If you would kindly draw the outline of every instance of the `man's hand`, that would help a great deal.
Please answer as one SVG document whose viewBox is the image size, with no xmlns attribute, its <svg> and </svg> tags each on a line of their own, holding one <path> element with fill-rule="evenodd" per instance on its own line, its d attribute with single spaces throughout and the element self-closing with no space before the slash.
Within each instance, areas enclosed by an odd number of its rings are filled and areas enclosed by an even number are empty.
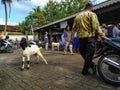
<svg viewBox="0 0 120 90">
<path fill-rule="evenodd" d="M 103 38 L 99 36 L 98 38 L 101 43 L 103 44 L 104 38 Z"/>
<path fill-rule="evenodd" d="M 73 40 L 70 40 L 70 44 L 74 43 L 73 42 Z"/>
</svg>

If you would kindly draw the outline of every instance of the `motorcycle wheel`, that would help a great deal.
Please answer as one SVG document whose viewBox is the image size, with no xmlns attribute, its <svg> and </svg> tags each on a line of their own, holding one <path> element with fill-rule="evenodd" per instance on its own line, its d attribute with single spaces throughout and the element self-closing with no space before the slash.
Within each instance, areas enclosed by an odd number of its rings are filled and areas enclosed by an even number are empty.
<svg viewBox="0 0 120 90">
<path fill-rule="evenodd" d="M 13 48 L 7 48 L 7 52 L 9 53 L 13 53 L 14 52 Z"/>
<path fill-rule="evenodd" d="M 97 67 L 99 76 L 106 82 L 112 85 L 119 86 L 120 86 L 120 70 L 119 70 L 112 66 L 106 63 L 105 62 L 105 57 L 112 60 L 113 61 L 119 64 L 120 66 L 120 55 L 119 55 L 114 52 L 109 52 L 100 57 L 100 59 L 99 59 Z"/>
<path fill-rule="evenodd" d="M 9 45 L 8 45 L 6 49 L 6 52 L 9 53 L 13 53 L 14 51 L 13 47 Z"/>
</svg>

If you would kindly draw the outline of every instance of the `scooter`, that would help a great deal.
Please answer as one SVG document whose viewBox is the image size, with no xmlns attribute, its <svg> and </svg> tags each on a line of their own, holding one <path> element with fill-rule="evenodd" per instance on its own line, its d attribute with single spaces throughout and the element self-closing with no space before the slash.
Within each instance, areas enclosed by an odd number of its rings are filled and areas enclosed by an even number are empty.
<svg viewBox="0 0 120 90">
<path fill-rule="evenodd" d="M 0 39 L 0 52 L 3 53 L 7 52 L 8 53 L 13 53 L 14 51 L 12 44 L 10 42 L 3 39 Z"/>
<path fill-rule="evenodd" d="M 101 50 L 94 58 L 100 57 L 97 64 L 98 73 L 101 78 L 106 82 L 113 85 L 118 86 L 120 86 L 120 40 L 116 39 L 109 38 L 105 37 L 104 39 L 103 46 Z"/>
</svg>

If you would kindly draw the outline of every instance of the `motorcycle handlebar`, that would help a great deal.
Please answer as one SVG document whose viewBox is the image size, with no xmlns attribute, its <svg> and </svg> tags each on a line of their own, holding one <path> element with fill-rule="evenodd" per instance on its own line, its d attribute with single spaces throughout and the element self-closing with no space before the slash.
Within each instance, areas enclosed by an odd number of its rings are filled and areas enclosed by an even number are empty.
<svg viewBox="0 0 120 90">
<path fill-rule="evenodd" d="M 111 39 L 107 37 L 102 38 L 105 40 L 111 41 Z"/>
</svg>

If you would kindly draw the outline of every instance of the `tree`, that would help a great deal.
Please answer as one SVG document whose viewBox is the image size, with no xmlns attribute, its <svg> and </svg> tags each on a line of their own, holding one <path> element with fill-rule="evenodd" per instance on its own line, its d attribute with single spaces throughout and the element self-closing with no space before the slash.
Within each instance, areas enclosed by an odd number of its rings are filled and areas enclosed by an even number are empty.
<svg viewBox="0 0 120 90">
<path fill-rule="evenodd" d="M 58 3 L 58 2 L 53 0 L 49 0 L 49 1 L 46 5 L 43 10 L 43 13 L 46 19 L 46 22 L 49 23 L 57 20 L 71 15 L 81 11 L 81 10 L 88 1 L 89 3 L 89 0 L 60 0 L 62 1 Z"/>
<path fill-rule="evenodd" d="M 5 12 L 5 20 L 6 18 L 5 22 L 4 35 L 6 35 L 7 24 L 8 20 L 8 16 L 7 7 L 7 2 L 9 4 L 9 8 L 11 12 L 11 6 L 12 0 L 1 0 L 2 4 L 4 4 Z"/>
<path fill-rule="evenodd" d="M 29 24 L 30 24 L 34 23 L 35 26 L 43 26 L 41 25 L 47 24 L 54 21 L 58 20 L 62 18 L 64 18 L 71 15 L 81 11 L 86 3 L 90 1 L 88 0 L 61 0 L 61 2 L 58 2 L 54 0 L 49 0 L 49 1 L 43 9 L 42 10 L 39 6 L 35 8 L 33 8 L 33 9 L 26 18 L 25 21 Z"/>
<path fill-rule="evenodd" d="M 57 1 L 49 0 L 49 1 L 46 6 L 45 6 L 43 10 L 43 14 L 45 17 L 47 23 L 53 22 L 54 20 L 54 16 L 56 16 L 58 11 L 59 5 L 58 7 L 58 2 Z"/>
<path fill-rule="evenodd" d="M 5 12 L 5 20 L 6 18 L 5 22 L 4 35 L 6 35 L 7 26 L 8 18 L 8 17 L 7 4 L 9 5 L 9 16 L 11 13 L 11 6 L 12 0 L 1 0 L 1 3 L 4 4 Z M 18 0 L 16 1 L 20 1 L 22 0 Z"/>
<path fill-rule="evenodd" d="M 34 26 L 41 26 L 45 24 L 45 19 L 44 15 L 43 15 L 40 7 L 39 6 L 35 8 L 33 8 L 33 12 L 32 10 L 26 18 L 26 21 L 30 23 L 30 24 L 34 24 Z"/>
<path fill-rule="evenodd" d="M 43 16 L 42 11 L 40 7 L 38 6 L 34 8 L 33 7 L 32 11 L 30 11 L 28 16 L 26 16 L 25 21 L 24 21 L 21 23 L 19 23 L 19 27 L 20 25 L 23 29 L 24 33 L 27 32 L 29 33 L 27 34 L 32 34 L 30 30 L 32 24 L 32 27 L 42 26 L 42 25 L 46 24 L 44 14 Z"/>
<path fill-rule="evenodd" d="M 25 35 L 25 32 L 27 29 L 26 25 L 27 26 L 25 21 L 21 22 L 23 23 L 19 23 L 19 26 L 21 26 L 23 30 L 22 30 Z"/>
</svg>

